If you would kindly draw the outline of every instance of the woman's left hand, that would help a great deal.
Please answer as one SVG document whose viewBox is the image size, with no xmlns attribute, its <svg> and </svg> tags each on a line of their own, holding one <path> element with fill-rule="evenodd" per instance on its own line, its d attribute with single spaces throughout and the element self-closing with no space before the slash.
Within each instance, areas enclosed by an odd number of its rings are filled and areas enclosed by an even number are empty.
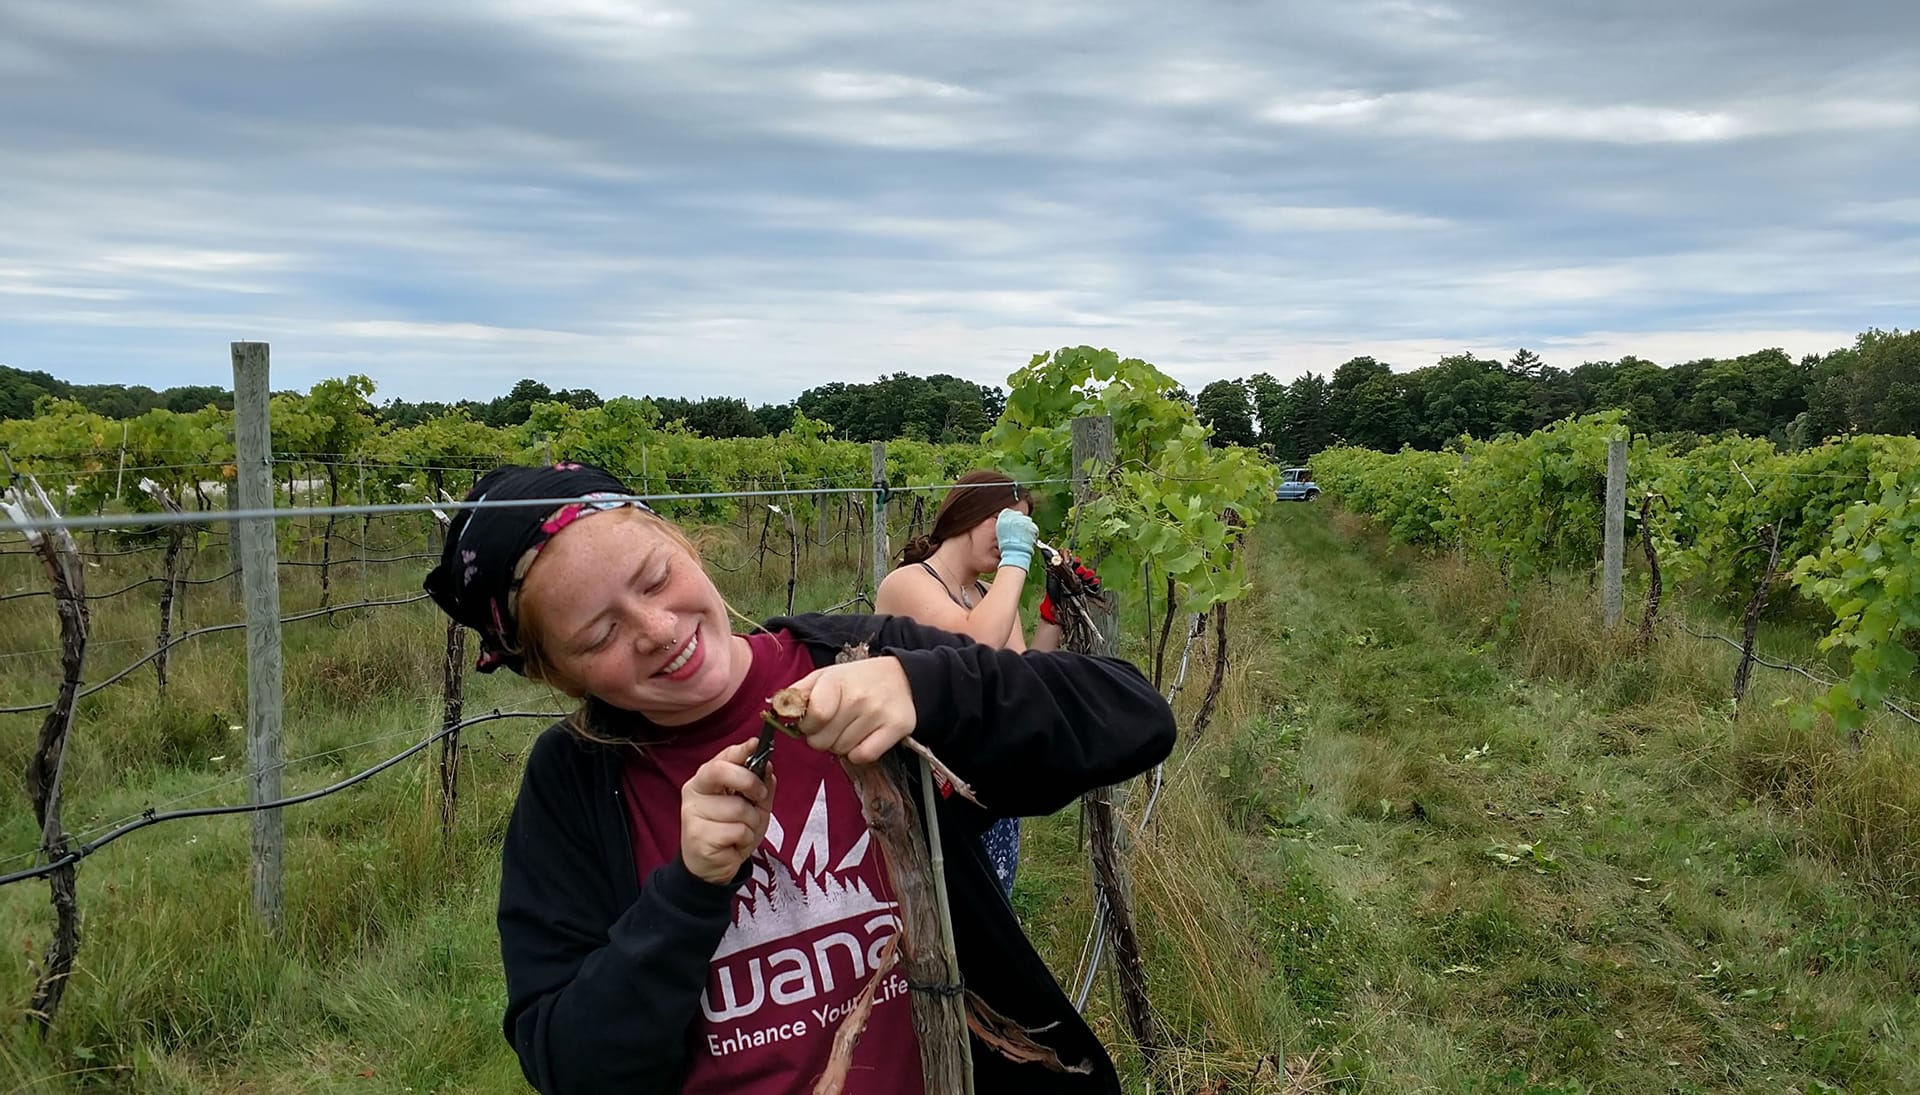
<svg viewBox="0 0 1920 1095">
<path fill-rule="evenodd" d="M 897 660 L 887 655 L 822 667 L 791 686 L 808 696 L 806 713 L 797 724 L 798 731 L 812 748 L 840 755 L 857 764 L 872 764 L 913 732 L 917 724 L 917 713 L 905 673 Z"/>
</svg>

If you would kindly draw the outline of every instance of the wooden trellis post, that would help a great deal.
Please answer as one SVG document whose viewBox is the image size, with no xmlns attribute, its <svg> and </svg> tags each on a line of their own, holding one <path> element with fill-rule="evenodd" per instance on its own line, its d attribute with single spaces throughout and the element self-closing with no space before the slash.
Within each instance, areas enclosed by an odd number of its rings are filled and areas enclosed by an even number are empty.
<svg viewBox="0 0 1920 1095">
<path fill-rule="evenodd" d="M 1150 1072 L 1156 1068 L 1160 1040 L 1147 992 L 1144 961 L 1132 908 L 1130 879 L 1120 852 L 1110 788 L 1103 787 L 1087 793 L 1083 798 L 1095 884 L 1106 909 L 1106 930 L 1112 939 L 1114 955 L 1128 1025 Z M 1074 419 L 1072 432 L 1075 502 L 1083 504 L 1093 498 L 1094 485 L 1114 462 L 1113 420 L 1105 415 Z M 1109 604 L 1092 606 L 1097 633 L 1087 638 L 1088 652 L 1117 656 L 1117 611 Z"/>
<path fill-rule="evenodd" d="M 272 517 L 237 520 L 231 534 L 240 546 L 247 617 L 248 799 L 255 806 L 282 797 L 282 725 L 283 685 L 280 638 L 277 531 Z M 237 485 L 241 510 L 270 510 L 275 502 L 269 414 L 269 346 L 264 343 L 234 342 L 232 347 L 235 399 Z M 252 812 L 252 888 L 255 907 L 265 926 L 277 933 L 281 928 L 283 903 L 284 820 L 280 809 Z"/>
<path fill-rule="evenodd" d="M 872 481 L 876 485 L 871 508 L 871 589 L 876 598 L 878 586 L 886 575 L 891 555 L 887 524 L 887 499 L 880 487 L 886 480 L 885 457 L 885 443 L 880 441 L 871 442 L 871 465 Z"/>
</svg>

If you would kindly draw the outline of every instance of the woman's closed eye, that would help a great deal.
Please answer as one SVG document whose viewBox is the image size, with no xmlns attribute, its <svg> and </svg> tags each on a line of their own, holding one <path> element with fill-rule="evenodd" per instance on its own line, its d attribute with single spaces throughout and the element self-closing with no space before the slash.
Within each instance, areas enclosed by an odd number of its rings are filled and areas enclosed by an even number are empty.
<svg viewBox="0 0 1920 1095">
<path fill-rule="evenodd" d="M 595 653 L 605 648 L 615 635 L 618 626 L 617 621 L 610 623 L 596 635 L 584 649 L 584 653 Z"/>
<path fill-rule="evenodd" d="M 617 619 L 610 620 L 606 627 L 599 631 L 581 651 L 587 654 L 596 653 L 607 647 L 617 634 L 619 623 Z M 666 588 L 670 574 L 670 569 L 664 566 L 653 578 L 644 580 L 642 591 L 648 595 L 657 594 Z"/>
</svg>

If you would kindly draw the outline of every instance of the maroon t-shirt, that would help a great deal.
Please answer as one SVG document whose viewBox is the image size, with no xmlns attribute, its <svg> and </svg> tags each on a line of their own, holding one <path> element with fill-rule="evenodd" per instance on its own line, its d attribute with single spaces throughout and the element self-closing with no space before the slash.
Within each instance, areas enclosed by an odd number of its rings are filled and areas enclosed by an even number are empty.
<svg viewBox="0 0 1920 1095">
<path fill-rule="evenodd" d="M 767 1095 L 809 1091 L 827 1061 L 832 1040 L 851 1001 L 867 984 L 884 945 L 898 930 L 896 903 L 852 785 L 834 757 L 780 734 L 772 756 L 778 787 L 767 835 L 751 859 L 751 875 L 735 894 L 732 922 L 715 953 L 693 1027 L 683 1091 Z M 717 712 L 634 755 L 622 774 L 637 866 L 643 879 L 679 853 L 679 789 L 721 748 L 757 735 L 767 698 L 815 669 L 810 654 L 788 632 L 749 635 L 754 661 L 739 691 Z M 897 966 L 878 989 L 869 1022 L 855 1052 L 846 1090 L 851 1095 L 919 1091 L 923 1085 L 906 981 Z"/>
</svg>

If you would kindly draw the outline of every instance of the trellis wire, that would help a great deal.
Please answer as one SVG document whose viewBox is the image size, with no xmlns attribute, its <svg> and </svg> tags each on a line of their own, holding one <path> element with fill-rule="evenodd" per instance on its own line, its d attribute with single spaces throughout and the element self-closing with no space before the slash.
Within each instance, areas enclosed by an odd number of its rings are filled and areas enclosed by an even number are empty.
<svg viewBox="0 0 1920 1095">
<path fill-rule="evenodd" d="M 497 709 L 487 714 L 473 717 L 439 729 L 408 748 L 348 778 L 317 790 L 261 803 L 208 807 L 162 813 L 149 809 L 138 818 L 43 865 L 0 876 L 0 887 L 44 876 L 81 860 L 121 837 L 150 825 L 189 818 L 254 813 L 304 804 L 348 789 L 407 759 L 443 738 L 471 725 L 508 718 L 561 718 L 561 714 L 545 712 L 502 712 Z"/>
<path fill-rule="evenodd" d="M 264 517 L 287 518 L 325 514 L 410 513 L 467 509 L 542 506 L 556 507 L 583 500 L 578 497 L 552 499 L 518 500 L 497 503 L 475 502 L 403 504 L 380 506 L 307 507 L 290 509 L 209 511 L 178 514 L 141 514 L 137 520 L 114 518 L 68 518 L 58 521 L 14 521 L 15 527 L 30 531 L 54 527 L 114 527 L 117 522 L 144 525 L 185 523 L 171 518 L 238 520 Z M 694 495 L 622 496 L 635 501 L 659 501 L 834 494 L 848 493 L 835 488 L 791 488 L 737 492 L 705 492 Z M 170 639 L 167 648 L 157 649 L 79 694 L 78 698 L 88 697 L 125 677 L 160 654 L 188 638 L 245 627 L 244 621 L 196 629 Z M 293 622 L 351 609 L 409 604 L 426 599 L 424 594 L 396 600 L 359 602 L 283 617 L 282 622 Z M 48 709 L 51 703 L 0 707 L 0 715 L 30 713 Z M 962 484 L 931 484 L 888 487 L 891 492 L 950 489 Z M 365 560 L 372 563 L 437 558 L 437 552 Z M 1072 482 L 1068 479 L 1023 480 L 1022 486 Z M 281 560 L 281 566 L 321 566 L 317 562 Z M 29 591 L 4 596 L 0 599 L 51 594 L 47 591 Z M 202 585 L 232 575 L 231 571 L 217 578 L 180 580 Z M 868 599 L 860 596 L 825 611 L 831 612 Z M 128 588 L 162 579 L 149 578 Z M 136 554 L 144 549 L 111 554 Z M 350 559 L 333 561 L 342 564 L 357 561 Z"/>
<path fill-rule="evenodd" d="M 588 500 L 578 495 L 554 498 L 375 504 L 143 514 L 136 517 L 116 515 L 15 519 L 15 528 L 29 532 L 56 529 L 101 529 L 131 526 L 147 527 L 210 522 L 311 517 L 443 512 L 500 508 L 553 508 Z M 635 494 L 600 496 L 594 500 L 636 502 L 644 504 L 771 497 L 794 497 L 847 494 L 849 488 L 785 488 L 742 491 L 698 492 L 682 494 Z M 943 483 L 922 485 L 883 486 L 890 493 L 972 487 L 976 484 Z M 1069 483 L 1069 478 L 1020 481 L 1021 486 Z"/>
<path fill-rule="evenodd" d="M 1831 688 L 1840 682 L 1815 673 L 1804 667 L 1793 663 L 1770 660 L 1756 652 L 1751 656 L 1754 662 L 1768 668 L 1797 674 L 1823 687 Z M 1720 641 L 1737 650 L 1743 650 L 1742 644 L 1728 636 L 1711 631 L 1698 630 L 1681 621 L 1678 626 L 1687 633 L 1697 638 Z M 1890 712 L 1916 724 L 1920 724 L 1920 716 L 1900 704 L 1912 702 L 1889 698 L 1881 700 L 1883 705 Z"/>
<path fill-rule="evenodd" d="M 68 835 L 70 840 L 85 841 L 96 835 L 147 815 L 187 801 L 205 797 L 215 792 L 244 783 L 250 778 L 249 773 L 243 773 L 148 806 L 137 812 Z M 284 769 L 311 761 L 324 759 L 356 749 L 417 735 L 417 728 L 387 734 L 280 761 L 276 767 Z M 38 856 L 43 850 L 37 848 L 0 859 L 0 868 Z"/>
<path fill-rule="evenodd" d="M 386 557 L 343 557 L 326 562 L 279 559 L 277 565 L 297 567 L 344 566 L 358 563 L 388 563 L 441 557 L 437 553 L 419 553 Z M 121 595 L 148 584 L 165 582 L 164 576 L 149 576 L 117 589 L 104 593 L 85 595 L 83 599 L 89 601 L 105 600 Z M 175 578 L 177 584 L 205 585 L 224 580 L 239 572 L 231 569 L 220 575 L 197 579 Z M 53 596 L 52 590 L 29 590 L 0 595 L 0 602 L 18 599 Z"/>
<path fill-rule="evenodd" d="M 165 646 L 156 649 L 99 683 L 81 691 L 75 697 L 76 701 L 90 696 L 123 679 L 139 668 L 186 639 L 214 633 L 246 628 L 247 624 L 245 620 L 200 628 L 172 637 Z M 428 594 L 422 593 L 408 597 L 388 600 L 366 601 L 327 607 L 282 617 L 280 623 L 297 622 L 339 612 L 367 608 L 397 606 L 428 600 Z M 0 715 L 30 713 L 49 709 L 54 705 L 50 702 L 23 706 L 0 707 Z"/>
</svg>

